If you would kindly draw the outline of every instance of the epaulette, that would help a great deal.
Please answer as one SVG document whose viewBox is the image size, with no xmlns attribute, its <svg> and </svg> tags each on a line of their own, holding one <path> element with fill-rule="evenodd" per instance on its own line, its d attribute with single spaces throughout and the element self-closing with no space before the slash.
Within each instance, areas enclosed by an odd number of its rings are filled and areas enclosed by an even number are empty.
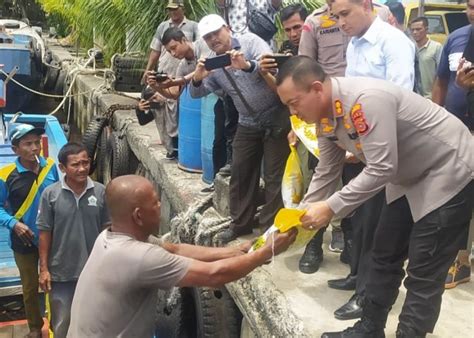
<svg viewBox="0 0 474 338">
<path fill-rule="evenodd" d="M 315 16 L 323 14 L 326 12 L 328 7 L 327 4 L 325 4 L 319 8 L 316 9 L 312 12 L 311 16 Z"/>
</svg>

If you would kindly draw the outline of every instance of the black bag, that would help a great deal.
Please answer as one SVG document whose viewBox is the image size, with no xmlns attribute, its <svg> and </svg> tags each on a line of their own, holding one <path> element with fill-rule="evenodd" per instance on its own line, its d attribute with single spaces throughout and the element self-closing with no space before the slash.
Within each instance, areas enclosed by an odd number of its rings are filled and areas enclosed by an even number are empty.
<svg viewBox="0 0 474 338">
<path fill-rule="evenodd" d="M 249 30 L 253 33 L 257 35 L 266 41 L 270 41 L 277 32 L 277 29 L 274 23 L 268 15 L 256 9 L 250 9 L 248 1 L 247 2 L 248 6 L 247 19 L 247 23 Z"/>
<path fill-rule="evenodd" d="M 140 110 L 138 107 L 135 110 L 138 121 L 141 126 L 145 125 L 154 120 L 154 116 L 151 110 L 145 111 Z"/>
<path fill-rule="evenodd" d="M 262 12 L 256 8 L 251 8 L 249 0 L 246 0 L 246 6 L 247 10 L 246 19 L 246 25 L 243 30 L 248 27 L 250 32 L 254 33 L 261 38 L 266 41 L 270 41 L 277 32 L 277 28 L 271 18 L 267 14 Z M 223 9 L 225 18 L 228 24 L 230 24 L 228 11 L 231 4 L 232 4 L 232 0 L 225 1 L 224 7 Z M 241 31 L 232 31 L 236 33 L 241 33 Z"/>
</svg>

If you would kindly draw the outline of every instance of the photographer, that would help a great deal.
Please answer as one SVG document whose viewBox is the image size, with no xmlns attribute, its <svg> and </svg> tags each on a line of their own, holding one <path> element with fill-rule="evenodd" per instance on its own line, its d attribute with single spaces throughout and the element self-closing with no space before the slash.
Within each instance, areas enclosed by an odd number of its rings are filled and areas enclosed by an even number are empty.
<svg viewBox="0 0 474 338">
<path fill-rule="evenodd" d="M 223 92 L 231 97 L 239 113 L 239 119 L 236 133 L 233 143 L 233 154 L 230 183 L 230 211 L 232 223 L 229 229 L 219 234 L 220 241 L 224 243 L 232 240 L 239 236 L 251 233 L 257 205 L 261 163 L 264 157 L 264 174 L 266 202 L 259 216 L 259 223 L 264 226 L 271 225 L 276 212 L 282 207 L 281 184 L 286 159 L 289 153 L 286 136 L 290 128 L 288 111 L 284 107 L 276 94 L 266 83 L 259 72 L 257 61 L 263 54 L 271 53 L 269 46 L 259 37 L 251 33 L 246 33 L 236 38 L 231 35 L 230 29 L 220 16 L 212 14 L 203 18 L 199 23 L 199 30 L 210 49 L 218 55 L 216 58 L 200 59 L 194 73 L 190 88 L 192 97 L 201 97 L 213 92 Z"/>
</svg>

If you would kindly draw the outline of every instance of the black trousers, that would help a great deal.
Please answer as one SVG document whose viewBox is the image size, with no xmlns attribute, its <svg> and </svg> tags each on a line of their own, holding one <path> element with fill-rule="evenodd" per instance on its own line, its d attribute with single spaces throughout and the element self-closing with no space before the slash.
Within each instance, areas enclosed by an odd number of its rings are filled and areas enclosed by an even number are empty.
<svg viewBox="0 0 474 338">
<path fill-rule="evenodd" d="M 283 205 L 281 194 L 281 184 L 285 166 L 289 153 L 287 131 L 277 135 L 273 135 L 267 130 L 262 130 L 246 127 L 239 124 L 233 142 L 233 154 L 230 183 L 230 212 L 232 219 L 231 229 L 238 234 L 243 234 L 251 231 L 253 218 L 256 212 L 258 198 L 261 164 L 263 158 L 263 176 L 265 184 L 265 204 L 260 214 L 259 224 L 264 225 L 271 225 L 276 213 Z"/>
<path fill-rule="evenodd" d="M 350 255 L 351 259 L 350 264 L 350 274 L 354 276 L 358 275 L 358 269 L 360 260 L 363 238 L 363 233 L 362 228 L 363 223 L 361 219 L 361 207 L 357 208 L 352 215 L 341 220 L 341 225 L 346 241 L 351 241 L 352 245 Z M 362 162 L 353 164 L 352 163 L 344 165 L 342 177 L 343 185 L 347 185 L 352 179 L 358 176 L 365 166 Z"/>
<path fill-rule="evenodd" d="M 239 114 L 230 96 L 225 96 L 224 99 L 218 99 L 214 107 L 215 118 L 214 122 L 215 130 L 215 135 L 213 145 L 213 159 L 214 175 L 224 166 L 232 161 L 232 144 L 235 133 L 237 129 L 238 119 Z"/>
<path fill-rule="evenodd" d="M 433 332 L 439 314 L 445 279 L 449 268 L 456 256 L 459 249 L 464 248 L 467 239 L 470 220 L 472 215 L 474 192 L 474 184 L 472 181 L 459 193 L 445 204 L 416 222 L 413 221 L 407 200 L 404 196 L 388 205 L 385 203 L 382 209 L 379 223 L 375 234 L 371 265 L 368 272 L 368 280 L 365 292 L 368 307 L 364 306 L 364 315 L 371 317 L 378 317 L 373 310 L 374 306 L 383 309 L 389 309 L 396 300 L 401 282 L 405 274 L 403 268 L 404 261 L 408 258 L 407 275 L 404 284 L 407 290 L 405 301 L 399 319 L 399 326 L 413 329 L 421 333 Z"/>
<path fill-rule="evenodd" d="M 364 296 L 369 276 L 368 272 L 370 268 L 372 260 L 371 256 L 374 243 L 374 236 L 381 216 L 381 212 L 385 202 L 385 188 L 373 197 L 362 204 L 356 211 L 351 220 L 353 240 L 351 268 L 351 275 L 352 273 L 352 268 L 357 269 L 355 274 L 357 276 L 355 293 L 362 296 Z"/>
</svg>

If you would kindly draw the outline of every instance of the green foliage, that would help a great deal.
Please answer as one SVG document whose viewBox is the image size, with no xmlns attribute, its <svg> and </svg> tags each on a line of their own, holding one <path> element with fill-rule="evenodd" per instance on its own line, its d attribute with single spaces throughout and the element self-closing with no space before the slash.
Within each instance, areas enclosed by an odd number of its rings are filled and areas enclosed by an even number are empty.
<svg viewBox="0 0 474 338">
<path fill-rule="evenodd" d="M 159 23 L 167 18 L 166 7 L 168 0 L 37 0 L 46 12 L 53 16 L 58 25 L 67 25 L 73 33 L 73 37 L 79 40 L 81 47 L 88 48 L 92 47 L 94 38 L 104 41 L 105 53 L 108 57 L 117 52 L 125 51 L 126 32 L 133 32 L 128 37 L 131 45 L 136 49 L 147 52 L 150 42 Z M 215 0 L 189 0 L 185 2 L 187 17 L 198 21 L 204 15 L 216 12 Z M 320 6 L 322 0 L 302 0 L 301 2 L 311 10 Z M 299 1 L 284 1 L 284 6 Z"/>
</svg>

